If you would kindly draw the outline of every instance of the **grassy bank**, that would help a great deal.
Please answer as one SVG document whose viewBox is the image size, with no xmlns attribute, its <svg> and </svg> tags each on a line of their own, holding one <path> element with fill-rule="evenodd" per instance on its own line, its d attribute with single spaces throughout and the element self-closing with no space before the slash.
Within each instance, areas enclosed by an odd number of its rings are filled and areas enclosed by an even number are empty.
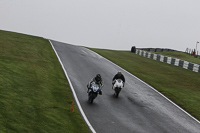
<svg viewBox="0 0 200 133">
<path fill-rule="evenodd" d="M 106 58 L 117 64 L 131 73 L 138 77 L 152 86 L 162 93 L 177 104 L 188 112 L 199 120 L 200 120 L 200 116 L 199 112 L 200 108 L 200 74 L 192 71 L 181 68 L 176 66 L 146 58 L 135 54 L 128 51 L 116 51 L 112 50 L 94 49 L 90 49 L 100 54 Z"/>
<path fill-rule="evenodd" d="M 62 69 L 54 52 L 51 47 L 50 43 L 46 40 L 42 38 L 9 32 L 4 31 L 0 30 L 0 100 L 0 132 L 3 133 L 48 133 L 75 133 L 79 132 L 83 133 L 90 132 L 87 126 L 79 113 L 79 112 L 75 105 L 74 113 L 70 113 L 70 108 L 73 101 L 73 97 L 66 78 Z"/>
</svg>

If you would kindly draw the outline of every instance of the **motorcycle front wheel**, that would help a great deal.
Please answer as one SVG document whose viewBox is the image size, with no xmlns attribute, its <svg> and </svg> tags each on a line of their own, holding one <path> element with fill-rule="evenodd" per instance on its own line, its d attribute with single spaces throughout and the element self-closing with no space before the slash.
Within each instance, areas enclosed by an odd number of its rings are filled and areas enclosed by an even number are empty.
<svg viewBox="0 0 200 133">
<path fill-rule="evenodd" d="M 114 95 L 117 97 L 118 97 L 121 90 L 122 89 L 117 87 L 116 86 Z"/>
<path fill-rule="evenodd" d="M 94 99 L 90 96 L 89 99 L 89 103 L 91 103 L 92 104 Z"/>
<path fill-rule="evenodd" d="M 89 99 L 88 99 L 91 104 L 92 104 L 94 99 L 96 98 L 97 94 L 93 92 L 92 94 L 92 91 L 89 95 Z"/>
<path fill-rule="evenodd" d="M 119 95 L 119 93 L 115 92 L 114 94 L 117 98 Z"/>
</svg>

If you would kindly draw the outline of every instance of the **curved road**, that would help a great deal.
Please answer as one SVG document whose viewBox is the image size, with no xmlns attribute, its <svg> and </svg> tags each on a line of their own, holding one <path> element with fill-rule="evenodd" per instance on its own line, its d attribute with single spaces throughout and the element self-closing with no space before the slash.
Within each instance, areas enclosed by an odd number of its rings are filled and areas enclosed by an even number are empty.
<svg viewBox="0 0 200 133">
<path fill-rule="evenodd" d="M 98 133 L 200 133 L 200 123 L 196 120 L 191 117 L 171 102 L 165 98 L 157 92 L 151 87 L 146 84 L 124 70 L 115 65 L 106 59 L 95 53 L 83 47 L 76 46 L 51 40 L 51 42 L 62 62 L 67 72 L 77 96 L 83 110 L 87 118 L 94 129 Z M 89 104 L 87 95 L 86 90 L 87 90 L 86 85 L 97 73 L 101 74 L 104 81 L 103 94 L 101 97 L 100 95 L 95 99 L 93 104 Z M 125 88 L 120 92 L 118 99 L 113 96 L 113 91 L 111 88 L 111 81 L 113 77 L 119 70 L 125 75 L 126 81 Z"/>
</svg>

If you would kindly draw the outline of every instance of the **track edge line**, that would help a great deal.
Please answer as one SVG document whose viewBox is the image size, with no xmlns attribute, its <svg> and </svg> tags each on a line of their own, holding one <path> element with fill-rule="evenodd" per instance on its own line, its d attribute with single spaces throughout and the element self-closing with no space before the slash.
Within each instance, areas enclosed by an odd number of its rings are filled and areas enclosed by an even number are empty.
<svg viewBox="0 0 200 133">
<path fill-rule="evenodd" d="M 62 64 L 61 60 L 54 47 L 51 41 L 51 40 L 48 39 L 57 57 L 61 65 L 66 77 L 68 81 L 73 94 L 76 102 L 81 113 L 85 121 L 89 128 L 92 132 L 92 133 L 96 133 L 96 132 L 90 123 L 85 114 L 81 106 L 76 94 L 72 84 L 68 75 L 63 64 Z"/>
</svg>

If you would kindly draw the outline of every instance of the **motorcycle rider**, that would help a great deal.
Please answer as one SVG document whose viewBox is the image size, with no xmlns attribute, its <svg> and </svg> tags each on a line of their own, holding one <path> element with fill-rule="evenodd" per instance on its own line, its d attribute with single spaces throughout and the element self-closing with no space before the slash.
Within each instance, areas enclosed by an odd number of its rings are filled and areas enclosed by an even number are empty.
<svg viewBox="0 0 200 133">
<path fill-rule="evenodd" d="M 90 87 L 91 89 L 91 83 L 94 82 L 99 85 L 100 89 L 100 90 L 99 94 L 102 95 L 102 90 L 101 90 L 103 86 L 103 82 L 102 78 L 100 74 L 98 74 L 92 79 L 91 80 L 88 84 L 87 87 L 88 88 L 87 92 L 88 94 Z"/>
<path fill-rule="evenodd" d="M 113 78 L 112 83 L 113 86 L 115 82 L 115 80 L 120 79 L 123 81 L 123 88 L 125 83 L 125 78 L 123 74 L 119 71 Z"/>
</svg>

